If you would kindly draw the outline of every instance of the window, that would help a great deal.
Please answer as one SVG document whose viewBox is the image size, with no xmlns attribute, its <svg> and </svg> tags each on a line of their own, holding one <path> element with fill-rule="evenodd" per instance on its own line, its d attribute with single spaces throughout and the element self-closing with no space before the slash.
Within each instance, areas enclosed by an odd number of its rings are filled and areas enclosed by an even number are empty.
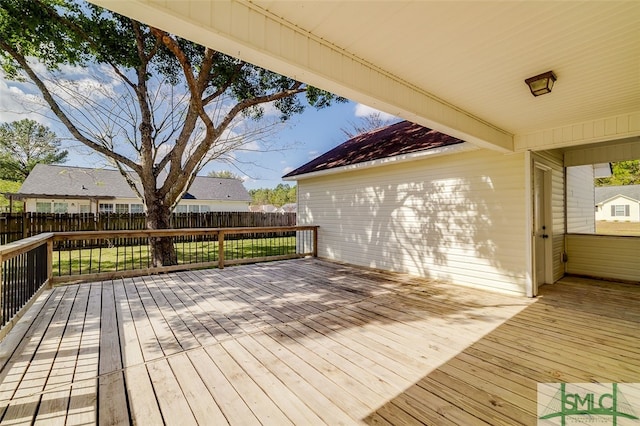
<svg viewBox="0 0 640 426">
<path fill-rule="evenodd" d="M 135 213 L 143 213 L 144 211 L 143 204 L 131 204 L 130 207 L 130 211 L 132 214 Z"/>
<path fill-rule="evenodd" d="M 623 216 L 630 216 L 630 206 L 628 205 L 611 205 L 611 215 L 612 217 Z"/>
<path fill-rule="evenodd" d="M 115 212 L 120 214 L 124 214 L 124 213 L 128 214 L 129 212 L 129 205 L 127 204 L 115 204 Z"/>
<path fill-rule="evenodd" d="M 51 203 L 49 202 L 36 202 L 36 212 L 41 213 L 51 213 Z"/>
<path fill-rule="evenodd" d="M 68 211 L 68 203 L 64 203 L 56 202 L 54 205 L 53 212 L 56 213 L 67 213 Z"/>
<path fill-rule="evenodd" d="M 175 213 L 186 213 L 188 210 L 186 205 L 179 205 L 181 204 L 177 205 L 175 209 Z"/>
<path fill-rule="evenodd" d="M 99 212 L 102 213 L 113 213 L 114 211 L 114 205 L 110 203 L 100 203 L 99 206 Z"/>
<path fill-rule="evenodd" d="M 188 207 L 188 211 L 191 213 L 198 213 L 199 211 L 199 206 L 197 205 L 189 205 Z"/>
<path fill-rule="evenodd" d="M 79 212 L 82 213 L 91 213 L 91 208 L 90 204 L 80 204 L 79 207 Z"/>
<path fill-rule="evenodd" d="M 206 205 L 200 205 L 200 212 L 202 213 L 206 212 L 210 212 L 211 210 L 210 211 L 210 206 Z"/>
<path fill-rule="evenodd" d="M 640 165 L 640 159 L 634 159 L 616 162 L 576 165 L 565 168 L 565 216 L 567 233 L 634 236 L 640 236 L 640 205 L 632 200 L 639 200 L 638 185 L 630 184 L 629 176 L 635 176 L 634 172 Z M 578 150 L 565 157 L 565 161 L 580 163 L 589 158 L 606 160 L 607 156 L 625 155 L 627 148 L 620 148 L 619 155 L 617 148 L 612 147 L 597 153 L 589 151 L 583 153 Z"/>
</svg>

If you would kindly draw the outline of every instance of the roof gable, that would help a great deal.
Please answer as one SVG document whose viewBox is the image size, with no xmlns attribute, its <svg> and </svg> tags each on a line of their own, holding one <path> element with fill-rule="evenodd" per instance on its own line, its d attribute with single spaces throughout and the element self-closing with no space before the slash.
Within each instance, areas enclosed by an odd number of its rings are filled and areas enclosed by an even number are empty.
<svg viewBox="0 0 640 426">
<path fill-rule="evenodd" d="M 625 197 L 636 201 L 640 201 L 640 185 L 622 185 L 618 186 L 611 186 L 595 187 L 595 200 L 596 204 L 601 204 L 610 200 L 620 195 Z"/>
<path fill-rule="evenodd" d="M 608 199 L 601 202 L 597 203 L 599 205 L 603 205 L 615 202 L 620 203 L 631 203 L 633 204 L 640 203 L 640 200 L 634 199 L 630 197 L 623 195 L 618 194 L 618 195 L 612 197 Z"/>
<path fill-rule="evenodd" d="M 354 137 L 284 176 L 285 178 L 347 166 L 406 154 L 419 152 L 448 146 L 463 143 L 464 141 L 407 121 L 403 121 L 383 128 L 364 133 Z"/>
<path fill-rule="evenodd" d="M 52 165 L 38 164 L 27 177 L 17 194 L 23 197 L 50 196 L 70 198 L 74 197 L 91 198 L 138 198 L 118 170 L 97 169 Z M 216 178 L 197 176 L 183 199 L 198 200 L 233 201 L 248 202 L 252 199 L 240 180 L 232 179 Z M 137 181 L 134 175 L 132 180 Z"/>
</svg>

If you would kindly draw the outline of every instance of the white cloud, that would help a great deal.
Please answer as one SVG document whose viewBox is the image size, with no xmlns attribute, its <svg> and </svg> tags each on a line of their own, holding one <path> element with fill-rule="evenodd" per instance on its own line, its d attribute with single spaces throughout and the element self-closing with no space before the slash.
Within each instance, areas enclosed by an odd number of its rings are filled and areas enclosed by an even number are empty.
<svg viewBox="0 0 640 426">
<path fill-rule="evenodd" d="M 11 122 L 21 120 L 27 118 L 37 121 L 45 125 L 50 125 L 51 121 L 44 115 L 49 111 L 44 105 L 44 101 L 37 96 L 27 93 L 17 85 L 8 86 L 6 82 L 0 79 L 0 122 Z"/>
<path fill-rule="evenodd" d="M 308 152 L 308 159 L 311 160 L 317 158 L 319 154 L 319 152 L 315 150 L 313 150 Z"/>
<path fill-rule="evenodd" d="M 100 100 L 105 99 L 116 99 L 116 94 L 118 89 L 122 82 L 112 68 L 103 64 L 86 67 L 62 64 L 58 71 L 50 71 L 41 63 L 37 61 L 30 61 L 31 66 L 38 75 L 42 78 L 49 89 L 52 93 L 75 107 L 86 107 L 86 102 L 96 103 Z"/>
<path fill-rule="evenodd" d="M 396 117 L 392 115 L 362 104 L 357 104 L 355 107 L 354 113 L 356 117 L 365 117 L 374 114 L 379 114 L 381 119 L 385 121 L 395 119 Z"/>
<path fill-rule="evenodd" d="M 62 100 L 63 109 L 66 104 L 71 105 L 74 110 L 81 111 L 80 117 L 92 115 L 90 109 L 95 108 L 98 103 L 105 99 L 117 99 L 116 94 L 122 83 L 119 79 L 108 67 L 102 66 L 87 68 L 72 66 L 62 65 L 60 70 L 52 73 L 41 63 L 34 61 L 30 64 L 40 76 L 54 96 Z M 42 97 L 40 93 L 30 81 L 22 82 L 7 80 L 0 72 L 0 121 L 6 122 L 29 118 L 50 126 L 56 121 L 49 107 Z"/>
<path fill-rule="evenodd" d="M 282 170 L 282 174 L 284 175 L 294 170 L 294 168 L 290 166 L 287 167 L 286 167 Z"/>
</svg>

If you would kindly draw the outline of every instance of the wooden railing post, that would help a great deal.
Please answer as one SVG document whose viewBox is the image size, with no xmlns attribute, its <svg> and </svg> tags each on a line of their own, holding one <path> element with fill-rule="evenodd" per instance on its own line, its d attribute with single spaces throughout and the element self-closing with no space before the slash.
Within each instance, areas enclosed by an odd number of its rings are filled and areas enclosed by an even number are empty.
<svg viewBox="0 0 640 426">
<path fill-rule="evenodd" d="M 53 240 L 53 236 L 47 240 L 47 276 L 48 288 L 53 288 L 53 244 L 54 246 Z"/>
<path fill-rule="evenodd" d="M 0 326 L 6 322 L 4 317 L 5 313 L 5 304 L 7 302 L 2 295 L 4 294 L 3 289 L 4 291 L 4 278 L 3 280 L 4 273 L 3 269 L 4 265 L 4 258 L 2 254 L 0 254 Z"/>
<path fill-rule="evenodd" d="M 317 257 L 318 255 L 318 228 L 317 226 L 313 228 L 313 257 Z"/>
<path fill-rule="evenodd" d="M 223 270 L 224 266 L 224 232 L 219 230 L 218 235 L 218 268 Z"/>
<path fill-rule="evenodd" d="M 28 238 L 31 235 L 27 235 L 29 234 L 29 226 L 30 220 L 27 219 L 31 216 L 26 212 L 22 212 L 22 239 Z"/>
</svg>

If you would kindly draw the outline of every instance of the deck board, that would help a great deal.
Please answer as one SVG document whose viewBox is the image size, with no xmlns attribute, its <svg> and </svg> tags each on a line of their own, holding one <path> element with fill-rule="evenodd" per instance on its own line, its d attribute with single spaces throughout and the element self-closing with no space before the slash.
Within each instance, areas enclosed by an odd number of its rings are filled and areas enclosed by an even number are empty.
<svg viewBox="0 0 640 426">
<path fill-rule="evenodd" d="M 535 423 L 538 382 L 640 382 L 640 286 L 568 277 L 557 284 L 543 287 L 541 298 L 529 299 L 452 286 L 438 281 L 383 273 L 312 259 L 295 260 L 65 286 L 44 292 L 0 345 L 0 421 L 4 424 L 321 424 L 478 424 L 507 425 Z"/>
</svg>

